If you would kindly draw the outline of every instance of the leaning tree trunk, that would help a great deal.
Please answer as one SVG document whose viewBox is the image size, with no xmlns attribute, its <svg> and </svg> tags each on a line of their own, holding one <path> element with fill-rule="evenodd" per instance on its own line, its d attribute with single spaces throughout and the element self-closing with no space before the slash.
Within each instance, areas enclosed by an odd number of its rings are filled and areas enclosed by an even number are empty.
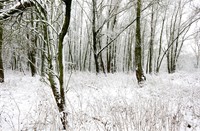
<svg viewBox="0 0 200 131">
<path fill-rule="evenodd" d="M 63 25 L 61 31 L 59 35 L 58 52 L 58 56 L 59 72 L 59 76 L 60 92 L 60 97 L 59 110 L 61 114 L 62 112 L 62 117 L 61 119 L 63 126 L 64 129 L 66 129 L 67 121 L 67 113 L 65 111 L 65 97 L 64 80 L 64 70 L 63 53 L 63 44 L 64 38 L 68 30 L 69 25 L 70 21 L 71 6 L 72 0 L 63 0 L 63 3 L 64 1 L 66 7 L 65 8 L 64 24 Z"/>
<path fill-rule="evenodd" d="M 159 63 L 161 55 L 162 48 L 162 44 L 163 34 L 164 28 L 166 17 L 166 12 L 168 11 L 165 11 L 164 18 L 162 19 L 162 23 L 160 35 L 159 42 L 159 48 L 157 60 L 156 69 L 156 73 L 159 73 L 160 68 Z"/>
<path fill-rule="evenodd" d="M 2 53 L 3 39 L 3 26 L 2 28 L 3 25 L 1 21 L 0 22 L 0 83 L 3 83 L 4 81 L 4 71 L 3 66 Z M 2 3 L 0 3 L 0 9 L 2 9 Z"/>
<path fill-rule="evenodd" d="M 144 81 L 145 81 L 146 78 L 145 77 L 143 72 L 142 63 L 142 50 L 141 45 L 142 47 L 141 42 L 141 33 L 140 28 L 141 24 L 140 26 L 141 9 L 141 0 L 137 0 L 137 9 L 136 13 L 137 11 L 136 26 L 136 37 L 135 52 L 135 56 L 136 72 L 136 77 L 139 84 Z"/>
</svg>

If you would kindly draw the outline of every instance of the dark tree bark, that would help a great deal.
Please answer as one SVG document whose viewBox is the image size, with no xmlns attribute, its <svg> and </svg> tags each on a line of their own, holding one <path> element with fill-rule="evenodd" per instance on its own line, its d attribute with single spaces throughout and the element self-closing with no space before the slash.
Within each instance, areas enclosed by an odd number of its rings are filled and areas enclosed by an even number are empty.
<svg viewBox="0 0 200 131">
<path fill-rule="evenodd" d="M 150 33 L 151 31 L 150 35 L 151 33 L 149 45 L 149 49 L 147 61 L 146 72 L 147 73 L 151 74 L 153 71 L 153 62 L 154 48 L 154 43 L 155 31 L 156 25 L 154 19 L 154 12 L 155 14 L 154 10 L 154 6 L 152 6 L 151 19 L 151 29 Z"/>
<path fill-rule="evenodd" d="M 48 42 L 47 33 L 47 24 L 45 23 L 42 28 L 43 28 L 44 32 L 44 40 L 45 40 L 42 44 L 41 59 L 41 76 L 44 77 L 45 75 L 45 71 L 46 73 L 45 68 L 46 54 L 45 55 L 46 50 L 46 46 Z"/>
<path fill-rule="evenodd" d="M 4 81 L 4 70 L 3 66 L 2 53 L 3 39 L 3 25 L 1 21 L 0 22 L 0 83 L 3 83 Z M 2 7 L 2 3 L 0 1 L 0 9 L 4 8 Z"/>
<path fill-rule="evenodd" d="M 2 35 L 3 37 L 3 31 L 2 24 L 0 21 L 0 83 L 3 83 L 4 81 L 4 70 L 3 66 L 2 53 L 3 40 Z"/>
<path fill-rule="evenodd" d="M 48 26 L 46 25 L 45 24 L 43 28 L 44 30 L 44 36 L 45 44 L 43 47 L 43 49 L 45 49 L 47 45 L 48 54 L 47 58 L 48 66 L 48 78 L 54 95 L 59 111 L 61 115 L 61 121 L 63 126 L 63 130 L 67 128 L 67 114 L 65 111 L 65 100 L 64 73 L 63 53 L 63 44 L 64 38 L 68 30 L 69 25 L 70 21 L 71 6 L 72 0 L 62 0 L 65 4 L 65 9 L 64 22 L 62 26 L 61 31 L 59 35 L 58 42 L 58 55 L 57 59 L 58 63 L 58 70 L 59 76 L 57 77 L 59 81 L 59 87 L 57 87 L 55 80 L 55 73 L 53 72 L 54 70 L 53 59 L 50 52 L 50 46 L 48 32 Z M 13 7 L 8 10 L 4 12 L 0 12 L 0 20 L 4 20 L 10 17 L 15 14 L 20 13 L 21 13 L 26 9 L 29 7 L 35 6 L 39 7 L 37 9 L 38 12 L 39 10 L 38 14 L 42 19 L 47 20 L 47 18 L 43 18 L 41 17 L 46 17 L 47 13 L 45 9 L 36 1 L 33 3 L 30 1 L 24 1 L 19 4 L 14 5 Z M 44 72 L 44 68 L 42 68 L 42 73 Z M 2 34 L 1 31 L 0 29 L 0 34 Z M 45 58 L 44 54 L 43 57 L 44 58 Z"/>
<path fill-rule="evenodd" d="M 30 48 L 28 54 L 29 63 L 31 70 L 31 75 L 34 76 L 37 74 L 36 65 L 36 58 L 37 50 L 36 52 L 37 46 L 37 37 L 35 33 L 31 35 L 30 34 L 30 39 L 31 43 Z M 32 10 L 31 15 L 31 20 L 33 20 L 34 20 L 34 15 Z M 34 22 L 32 21 L 31 22 L 31 27 L 34 28 L 35 28 L 34 26 Z M 38 24 L 36 24 L 36 28 L 37 28 Z"/>
<path fill-rule="evenodd" d="M 29 7 L 32 7 L 34 4 L 30 1 L 25 1 L 22 3 L 21 1 L 20 4 L 18 4 L 14 5 L 11 9 L 4 12 L 0 12 L 1 16 L 0 15 L 0 20 L 4 20 L 8 18 L 17 13 L 21 13 Z M 2 8 L 1 6 L 0 10 Z"/>
<path fill-rule="evenodd" d="M 96 73 L 99 73 L 100 71 L 99 66 L 99 61 L 98 60 L 99 56 L 98 58 L 99 55 L 97 53 L 97 43 L 98 45 L 97 39 L 96 24 L 96 0 L 92 0 L 93 6 L 93 10 L 92 8 L 93 12 L 92 27 L 93 41 L 93 52 L 95 64 Z"/>
<path fill-rule="evenodd" d="M 31 75 L 34 76 L 36 75 L 36 51 L 34 50 L 30 50 L 32 51 L 29 51 L 28 55 L 29 63 L 31 71 Z"/>
<path fill-rule="evenodd" d="M 59 76 L 60 92 L 60 103 L 58 105 L 60 113 L 62 113 L 62 116 L 61 121 L 63 125 L 63 128 L 66 129 L 67 123 L 67 113 L 65 111 L 65 97 L 64 76 L 64 71 L 63 54 L 63 44 L 64 38 L 68 30 L 69 25 L 70 21 L 71 7 L 72 0 L 63 0 L 63 3 L 64 1 L 66 8 L 65 6 L 65 10 L 64 23 L 63 23 L 61 31 L 59 35 L 58 51 L 58 55 L 59 71 Z"/>
<path fill-rule="evenodd" d="M 140 27 L 141 29 L 140 25 L 141 27 L 140 23 L 141 11 L 141 0 L 137 0 L 137 7 L 136 11 L 137 15 L 136 18 L 137 16 L 136 21 L 136 37 L 135 52 L 135 56 L 136 72 L 136 77 L 139 84 L 144 81 L 145 81 L 146 78 L 145 77 L 143 72 L 142 63 L 142 50 L 141 45 L 142 47 L 141 42 L 141 34 Z"/>
</svg>

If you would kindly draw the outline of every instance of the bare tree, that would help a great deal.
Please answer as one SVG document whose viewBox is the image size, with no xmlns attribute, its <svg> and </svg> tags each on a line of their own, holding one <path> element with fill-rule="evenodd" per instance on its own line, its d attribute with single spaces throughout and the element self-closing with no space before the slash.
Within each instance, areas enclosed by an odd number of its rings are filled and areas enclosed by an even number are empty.
<svg viewBox="0 0 200 131">
<path fill-rule="evenodd" d="M 142 55 L 141 40 L 141 23 L 140 25 L 141 19 L 141 4 L 142 6 L 141 0 L 137 0 L 136 17 L 137 17 L 136 20 L 136 37 L 135 52 L 135 56 L 136 72 L 136 77 L 138 81 L 139 84 L 146 80 L 146 77 L 144 75 L 142 65 Z"/>
<path fill-rule="evenodd" d="M 167 10 L 165 9 L 164 13 L 164 17 L 163 15 L 161 21 L 162 25 L 161 23 L 161 28 L 160 32 L 159 41 L 158 54 L 156 62 L 156 73 L 158 73 L 160 68 L 159 65 L 161 55 L 163 42 L 163 38 L 164 28 L 166 20 L 166 16 Z"/>
<path fill-rule="evenodd" d="M 47 58 L 46 56 L 48 63 L 48 76 L 49 82 L 51 86 L 59 111 L 61 115 L 61 121 L 63 126 L 63 130 L 67 128 L 67 114 L 65 109 L 66 105 L 65 100 L 65 87 L 66 89 L 64 82 L 65 77 L 64 74 L 64 68 L 63 47 L 64 43 L 63 45 L 64 38 L 68 30 L 70 20 L 71 6 L 72 0 L 61 0 L 63 1 L 65 5 L 65 9 L 64 22 L 61 28 L 61 30 L 57 37 L 58 37 L 57 45 L 58 49 L 56 59 L 50 55 L 54 55 L 49 41 L 49 37 L 53 38 L 52 37 L 52 34 L 48 33 L 50 32 L 50 28 L 53 28 L 52 25 L 46 26 L 48 25 L 44 24 L 43 23 L 44 35 L 42 38 L 45 43 L 46 46 L 47 44 Z M 18 13 L 22 13 L 29 7 L 35 7 L 35 9 L 38 13 L 37 15 L 41 18 L 41 22 L 36 20 L 36 22 L 48 23 L 47 12 L 46 8 L 36 1 L 32 2 L 33 1 L 22 1 L 24 2 L 19 2 L 11 8 L 5 11 L 0 14 L 0 20 L 4 20 L 9 18 L 13 16 Z M 36 40 L 34 37 L 34 33 L 32 38 L 30 38 L 33 44 L 34 43 L 35 45 Z M 57 86 L 55 78 L 56 75 L 59 81 L 59 86 Z M 36 61 L 31 58 L 30 59 L 32 63 L 34 67 L 35 66 L 35 62 Z M 58 62 L 58 66 L 56 67 L 55 68 L 56 64 L 53 64 L 54 60 Z M 32 27 L 34 31 L 36 30 L 32 22 Z M 58 73 L 54 72 L 55 70 L 53 69 L 57 68 Z M 45 49 L 45 45 L 44 48 L 42 49 Z M 33 21 L 33 20 L 34 19 L 30 20 Z M 34 54 L 35 56 L 35 51 Z"/>
<path fill-rule="evenodd" d="M 192 47 L 193 50 L 195 54 L 196 60 L 196 68 L 200 68 L 200 30 L 199 28 L 195 36 L 194 37 L 194 47 Z"/>
<path fill-rule="evenodd" d="M 162 56 L 161 53 L 161 47 L 159 50 L 159 56 L 157 60 L 157 65 L 156 69 L 158 73 L 160 69 L 160 68 L 164 58 L 165 58 L 166 55 L 167 61 L 167 68 L 169 73 L 173 73 L 176 71 L 176 67 L 179 56 L 180 56 L 183 45 L 186 39 L 191 26 L 195 23 L 200 20 L 199 15 L 198 17 L 199 12 L 193 14 L 188 17 L 187 20 L 183 20 L 184 10 L 187 4 L 189 4 L 189 2 L 180 0 L 181 1 L 176 2 L 176 0 L 173 9 L 174 9 L 172 14 L 170 14 L 168 23 L 166 23 L 166 30 L 165 28 L 166 33 L 165 33 L 167 40 L 167 46 L 165 50 L 163 46 L 162 49 L 164 49 Z M 164 17 L 163 21 L 164 23 L 164 19 L 168 16 Z"/>
<path fill-rule="evenodd" d="M 65 4 L 65 9 L 64 22 L 62 26 L 61 31 L 59 35 L 58 50 L 58 54 L 59 70 L 59 76 L 60 92 L 59 90 L 60 94 L 60 101 L 58 101 L 59 105 L 58 103 L 59 110 L 62 114 L 62 118 L 61 119 L 63 126 L 64 129 L 66 129 L 67 123 L 67 114 L 65 110 L 66 103 L 65 100 L 65 89 L 66 87 L 64 85 L 64 81 L 65 77 L 64 76 L 65 71 L 64 69 L 64 65 L 63 60 L 64 62 L 63 55 L 63 44 L 64 38 L 68 30 L 69 25 L 70 21 L 71 7 L 72 0 L 63 0 L 63 1 Z"/>
<path fill-rule="evenodd" d="M 0 20 L 0 81 L 1 83 L 4 82 L 4 70 L 3 65 L 2 54 L 3 40 L 3 24 Z M 4 3 L 0 2 L 0 9 L 4 8 L 3 7 L 2 4 Z"/>
<path fill-rule="evenodd" d="M 151 25 L 150 23 L 151 27 L 150 33 L 149 48 L 148 55 L 147 59 L 146 72 L 147 73 L 151 74 L 153 71 L 153 64 L 154 52 L 155 38 L 155 34 L 157 22 L 157 18 L 156 18 L 157 16 L 156 9 L 154 5 L 152 5 L 151 8 Z"/>
</svg>

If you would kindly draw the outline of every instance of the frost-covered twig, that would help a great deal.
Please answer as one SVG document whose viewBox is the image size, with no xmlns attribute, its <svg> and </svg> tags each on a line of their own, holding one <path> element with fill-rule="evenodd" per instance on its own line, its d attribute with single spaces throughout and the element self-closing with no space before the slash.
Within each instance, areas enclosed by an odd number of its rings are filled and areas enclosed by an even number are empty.
<svg viewBox="0 0 200 131">
<path fill-rule="evenodd" d="M 4 20 L 8 18 L 17 13 L 21 13 L 26 9 L 29 7 L 33 6 L 33 3 L 30 1 L 27 0 L 22 2 L 17 2 L 15 5 L 8 9 L 4 10 L 0 10 L 1 14 L 0 12 L 0 20 Z"/>
</svg>

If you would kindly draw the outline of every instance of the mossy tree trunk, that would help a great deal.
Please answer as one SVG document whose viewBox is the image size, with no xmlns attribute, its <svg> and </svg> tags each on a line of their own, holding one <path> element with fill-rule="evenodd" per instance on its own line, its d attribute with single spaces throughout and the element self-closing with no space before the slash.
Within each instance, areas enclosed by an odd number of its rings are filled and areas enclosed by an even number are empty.
<svg viewBox="0 0 200 131">
<path fill-rule="evenodd" d="M 62 114 L 62 118 L 61 119 L 63 126 L 64 129 L 66 129 L 67 121 L 67 113 L 65 111 L 65 95 L 64 78 L 64 68 L 63 51 L 63 46 L 64 38 L 68 30 L 69 25 L 70 21 L 71 6 L 72 0 L 63 0 L 63 3 L 64 1 L 66 8 L 65 6 L 65 10 L 64 23 L 63 23 L 61 31 L 59 35 L 58 50 L 58 55 L 59 71 L 59 76 L 60 92 L 60 102 L 58 106 L 59 106 L 59 110 Z"/>
</svg>

